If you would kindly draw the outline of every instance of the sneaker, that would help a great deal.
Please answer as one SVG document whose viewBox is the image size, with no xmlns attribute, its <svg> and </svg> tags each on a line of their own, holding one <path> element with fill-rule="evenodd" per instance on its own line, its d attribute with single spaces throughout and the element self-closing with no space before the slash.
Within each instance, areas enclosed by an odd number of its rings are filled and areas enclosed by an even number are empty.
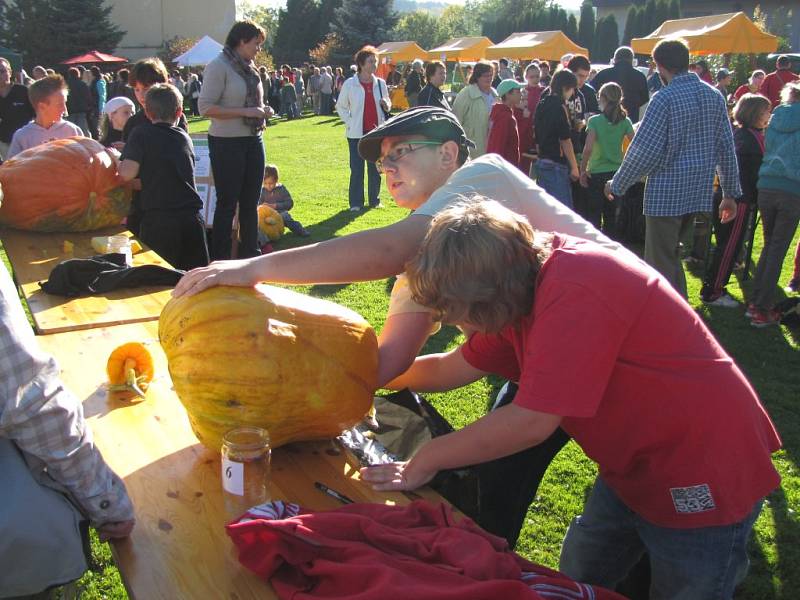
<svg viewBox="0 0 800 600">
<path fill-rule="evenodd" d="M 371 209 L 383 209 L 384 207 L 385 206 L 381 203 L 379 202 L 376 204 L 370 204 L 369 207 Z"/>
<path fill-rule="evenodd" d="M 706 305 L 720 307 L 733 308 L 737 308 L 741 304 L 728 294 L 723 292 L 720 296 L 713 300 L 702 300 Z"/>
<path fill-rule="evenodd" d="M 688 264 L 700 264 L 704 263 L 704 260 L 698 257 L 691 255 L 689 255 L 684 258 L 684 262 Z"/>
<path fill-rule="evenodd" d="M 790 294 L 800 292 L 800 279 L 792 279 L 784 289 L 785 293 Z"/>
<path fill-rule="evenodd" d="M 356 212 L 356 213 L 361 211 L 361 208 L 357 206 L 352 206 L 354 207 L 350 207 L 349 210 L 351 212 Z"/>
<path fill-rule="evenodd" d="M 271 243 L 268 242 L 266 243 L 260 247 L 260 250 L 262 255 L 271 253 L 275 250 L 274 249 Z"/>
<path fill-rule="evenodd" d="M 754 303 L 749 303 L 746 308 L 745 315 L 748 318 L 750 318 L 759 311 L 757 307 Z"/>
<path fill-rule="evenodd" d="M 773 309 L 766 311 L 757 310 L 751 317 L 751 326 L 758 328 L 762 328 L 779 324 L 782 317 L 781 313 Z"/>
</svg>

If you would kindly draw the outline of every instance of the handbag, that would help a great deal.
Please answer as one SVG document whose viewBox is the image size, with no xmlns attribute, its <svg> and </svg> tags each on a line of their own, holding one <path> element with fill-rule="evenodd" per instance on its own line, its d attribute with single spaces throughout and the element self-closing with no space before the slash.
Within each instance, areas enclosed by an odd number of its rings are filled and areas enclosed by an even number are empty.
<svg viewBox="0 0 800 600">
<path fill-rule="evenodd" d="M 390 111 L 385 110 L 382 103 L 381 102 L 380 106 L 382 113 L 383 111 L 384 119 L 386 120 L 390 119 L 392 116 Z M 378 82 L 379 89 L 381 96 L 381 101 L 384 97 L 383 90 L 380 79 Z"/>
</svg>

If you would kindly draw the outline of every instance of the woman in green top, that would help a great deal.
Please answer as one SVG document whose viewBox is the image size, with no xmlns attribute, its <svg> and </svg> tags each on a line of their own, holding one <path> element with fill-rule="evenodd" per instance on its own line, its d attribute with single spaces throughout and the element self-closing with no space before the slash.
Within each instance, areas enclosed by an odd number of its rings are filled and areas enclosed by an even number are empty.
<svg viewBox="0 0 800 600">
<path fill-rule="evenodd" d="M 602 221 L 602 232 L 613 238 L 617 235 L 616 227 L 617 199 L 609 200 L 604 196 L 604 187 L 606 182 L 612 179 L 623 161 L 623 139 L 631 140 L 634 132 L 632 123 L 622 105 L 622 88 L 616 83 L 610 82 L 603 85 L 599 90 L 598 101 L 601 113 L 590 118 L 587 124 L 587 136 L 580 168 L 580 185 L 589 189 L 587 213 L 584 217 L 600 230 Z"/>
</svg>

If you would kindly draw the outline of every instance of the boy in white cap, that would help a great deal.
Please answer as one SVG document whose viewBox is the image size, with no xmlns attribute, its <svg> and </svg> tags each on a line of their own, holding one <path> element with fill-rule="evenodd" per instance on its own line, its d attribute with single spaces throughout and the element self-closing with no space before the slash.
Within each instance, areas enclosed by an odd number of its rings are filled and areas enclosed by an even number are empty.
<svg viewBox="0 0 800 600">
<path fill-rule="evenodd" d="M 514 109 L 518 107 L 522 99 L 521 90 L 526 85 L 511 79 L 503 79 L 496 89 L 502 101 L 493 105 L 489 119 L 489 129 L 487 145 L 487 153 L 494 153 L 498 154 L 520 169 L 520 146 L 517 120 L 514 115 Z"/>
</svg>

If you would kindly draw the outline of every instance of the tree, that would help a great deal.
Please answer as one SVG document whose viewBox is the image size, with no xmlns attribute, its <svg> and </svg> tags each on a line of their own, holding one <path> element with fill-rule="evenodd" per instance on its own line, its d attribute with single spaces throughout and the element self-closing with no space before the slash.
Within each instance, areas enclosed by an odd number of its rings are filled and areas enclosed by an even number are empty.
<svg viewBox="0 0 800 600">
<path fill-rule="evenodd" d="M 161 49 L 158 53 L 158 57 L 169 67 L 174 61 L 174 59 L 190 49 L 197 43 L 198 39 L 196 38 L 185 38 L 176 36 L 171 39 L 166 41 Z"/>
<path fill-rule="evenodd" d="M 628 10 L 626 18 L 622 42 L 623 45 L 629 45 L 632 38 L 637 37 L 639 33 L 637 26 L 640 19 L 639 14 L 642 10 L 635 5 L 631 5 Z"/>
<path fill-rule="evenodd" d="M 414 41 L 423 48 L 427 49 L 435 47 L 440 43 L 440 33 L 438 19 L 426 11 L 415 11 L 402 15 L 399 19 L 396 26 L 391 34 L 391 40 L 396 41 Z"/>
<path fill-rule="evenodd" d="M 242 17 L 252 21 L 262 27 L 266 33 L 266 37 L 264 47 L 270 51 L 274 43 L 278 26 L 279 12 L 276 8 L 268 7 L 261 5 L 252 5 L 249 1 L 245 0 L 241 6 Z"/>
<path fill-rule="evenodd" d="M 668 15 L 670 20 L 677 19 L 681 19 L 681 9 L 680 0 L 671 0 L 669 7 Z"/>
<path fill-rule="evenodd" d="M 656 23 L 656 0 L 647 0 L 644 11 L 644 30 L 643 35 L 647 35 L 658 27 L 661 23 Z"/>
<path fill-rule="evenodd" d="M 366 44 L 378 45 L 388 39 L 398 20 L 397 14 L 393 10 L 392 0 L 343 0 L 342 5 L 334 11 L 335 15 L 332 30 L 341 36 L 344 48 L 347 52 L 355 52 Z"/>
<path fill-rule="evenodd" d="M 458 37 L 477 36 L 481 35 L 481 28 L 480 21 L 475 9 L 468 4 L 466 6 L 451 4 L 446 7 L 439 19 L 439 29 L 440 39 L 436 42 L 437 47 L 449 39 Z"/>
<path fill-rule="evenodd" d="M 579 26 L 578 31 L 578 44 L 590 50 L 593 48 L 594 44 L 595 28 L 596 29 L 594 8 L 591 0 L 585 0 L 581 6 Z"/>
<path fill-rule="evenodd" d="M 0 22 L 0 39 L 4 45 L 8 46 L 23 54 L 25 66 L 29 68 L 37 64 L 54 67 L 67 58 L 93 50 L 112 53 L 126 33 L 115 26 L 109 18 L 111 8 L 104 5 L 104 0 L 15 0 L 4 4 L 4 17 Z"/>
<path fill-rule="evenodd" d="M 302 62 L 308 58 L 308 52 L 318 44 L 319 6 L 312 0 L 288 0 L 285 9 L 281 9 L 278 14 L 278 24 L 272 48 L 272 53 L 279 62 L 298 63 Z"/>
<path fill-rule="evenodd" d="M 570 38 L 573 42 L 578 43 L 578 25 L 574 15 L 570 14 L 568 18 L 567 25 L 564 31 L 565 35 Z"/>
<path fill-rule="evenodd" d="M 610 62 L 612 56 L 619 44 L 618 31 L 616 20 L 613 13 L 598 21 L 595 37 L 595 44 L 594 51 L 592 55 L 593 60 L 597 62 Z"/>
</svg>

